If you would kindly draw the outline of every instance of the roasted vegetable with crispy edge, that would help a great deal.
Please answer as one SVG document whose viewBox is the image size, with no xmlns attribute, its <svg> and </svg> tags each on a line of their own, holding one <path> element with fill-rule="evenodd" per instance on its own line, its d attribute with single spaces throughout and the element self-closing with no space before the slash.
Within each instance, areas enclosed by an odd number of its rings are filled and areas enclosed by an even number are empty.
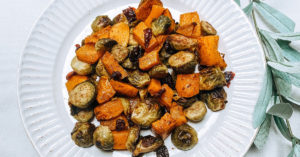
<svg viewBox="0 0 300 157">
<path fill-rule="evenodd" d="M 88 74 L 92 73 L 93 68 L 92 67 L 90 64 L 83 62 L 79 60 L 78 59 L 76 56 L 72 59 L 71 64 L 72 69 L 78 74 L 81 75 L 90 75 Z"/>
<path fill-rule="evenodd" d="M 94 108 L 94 111 L 96 118 L 98 121 L 103 120 L 109 120 L 118 116 L 124 111 L 123 105 L 121 100 L 117 98 L 114 99 L 104 104 L 98 105 L 98 106 Z"/>
<path fill-rule="evenodd" d="M 149 73 L 145 73 L 138 70 L 136 70 L 134 71 L 130 73 L 129 72 L 128 80 L 131 84 L 138 88 L 142 88 L 148 85 L 149 85 L 150 81 L 150 78 L 148 74 Z"/>
<path fill-rule="evenodd" d="M 111 53 L 107 52 L 106 52 L 101 59 L 102 62 L 105 68 L 110 75 L 111 75 L 116 72 L 122 73 L 121 74 L 121 79 L 123 79 L 127 77 L 128 76 L 127 72 L 123 67 L 119 65 L 117 60 L 115 59 Z"/>
<path fill-rule="evenodd" d="M 147 96 L 148 92 L 148 89 L 146 88 L 142 88 L 144 89 L 139 89 L 139 96 L 141 101 L 144 101 Z"/>
<path fill-rule="evenodd" d="M 153 67 L 160 64 L 159 53 L 158 51 L 153 51 L 151 52 L 150 52 L 144 55 L 143 57 L 139 58 L 139 68 L 142 70 L 147 71 L 151 69 Z"/>
<path fill-rule="evenodd" d="M 81 147 L 85 148 L 89 147 L 93 145 L 93 133 L 95 129 L 95 126 L 92 124 L 88 122 L 77 122 L 71 133 L 72 140 L 73 140 L 75 144 Z"/>
<path fill-rule="evenodd" d="M 197 12 L 188 12 L 190 13 L 185 13 L 180 15 L 180 26 L 188 25 L 189 24 L 194 23 L 196 24 L 192 32 L 192 37 L 195 37 L 196 38 L 201 36 L 201 27 L 200 20 L 199 16 Z"/>
<path fill-rule="evenodd" d="M 184 113 L 187 118 L 191 121 L 196 122 L 198 122 L 202 120 L 206 114 L 207 110 L 205 104 L 201 101 L 197 101 L 195 102 L 189 107 L 184 110 Z"/>
<path fill-rule="evenodd" d="M 137 96 L 138 90 L 138 89 L 134 87 L 129 84 L 113 80 L 110 80 L 110 83 L 112 86 L 117 92 L 118 93 L 129 97 L 133 97 Z"/>
<path fill-rule="evenodd" d="M 216 88 L 225 86 L 227 84 L 224 73 L 223 73 L 219 67 L 208 67 L 203 69 L 199 71 L 200 81 L 200 85 L 199 83 L 200 90 L 206 90 L 206 91 L 215 89 Z"/>
<path fill-rule="evenodd" d="M 111 131 L 118 130 L 116 131 L 126 130 L 130 127 L 129 126 L 127 118 L 123 115 L 121 115 L 119 116 L 109 120 L 101 121 L 100 120 L 101 125 L 106 126 L 108 126 Z"/>
<path fill-rule="evenodd" d="M 183 124 L 187 123 L 187 120 L 184 113 L 183 107 L 178 105 L 178 104 L 174 102 L 173 101 L 172 106 L 170 110 L 171 117 L 175 120 L 176 124 L 175 122 L 176 125 L 175 126 L 177 127 Z"/>
<path fill-rule="evenodd" d="M 126 59 L 129 53 L 129 50 L 127 49 L 128 48 L 121 45 L 116 45 L 112 48 L 111 53 L 118 62 L 121 63 Z"/>
<path fill-rule="evenodd" d="M 140 103 L 135 106 L 131 115 L 131 120 L 136 124 L 142 127 L 143 128 L 149 128 L 153 122 L 160 118 L 161 114 L 161 110 L 159 105 L 157 104 L 152 104 Z"/>
<path fill-rule="evenodd" d="M 143 0 L 139 5 L 136 11 L 135 11 L 137 19 L 140 20 L 144 21 L 149 15 L 152 9 L 153 5 L 163 6 L 163 3 L 159 0 Z"/>
<path fill-rule="evenodd" d="M 109 74 L 106 70 L 103 64 L 101 59 L 100 58 L 96 66 L 95 71 L 96 74 L 101 77 L 102 76 L 110 77 L 109 76 Z"/>
<path fill-rule="evenodd" d="M 108 126 L 103 126 L 101 125 L 97 127 L 93 134 L 93 142 L 96 147 L 103 150 L 108 151 L 112 150 L 114 145 L 114 140 L 112 132 L 109 128 Z"/>
<path fill-rule="evenodd" d="M 110 19 L 107 15 L 102 15 L 104 16 L 97 16 L 93 22 L 91 26 L 92 30 L 95 32 L 99 31 L 107 26 L 112 24 L 111 20 Z"/>
<path fill-rule="evenodd" d="M 195 54 L 187 51 L 181 51 L 171 56 L 168 60 L 169 65 L 171 66 L 176 73 L 193 73 L 195 71 L 195 67 L 197 64 L 197 62 Z"/>
<path fill-rule="evenodd" d="M 145 46 L 146 41 L 145 40 L 145 35 L 144 30 L 149 28 L 149 26 L 148 28 L 144 22 L 140 22 L 133 30 L 134 39 L 148 52 L 150 52 L 152 50 L 159 44 L 154 36 L 152 36 L 149 42 L 148 47 Z"/>
<path fill-rule="evenodd" d="M 122 64 L 122 68 L 123 67 L 126 69 L 132 70 L 136 70 L 137 69 L 137 65 L 131 61 L 130 62 L 130 58 L 127 58 L 127 60 L 126 58 Z"/>
<path fill-rule="evenodd" d="M 194 128 L 187 124 L 184 124 L 176 128 L 175 129 L 172 133 L 171 138 L 172 143 L 176 146 L 176 148 L 180 149 L 181 150 L 189 150 L 193 148 L 198 142 L 197 132 L 196 132 Z"/>
<path fill-rule="evenodd" d="M 178 93 L 178 95 L 182 97 L 189 98 L 194 96 L 198 94 L 199 92 L 199 73 L 194 73 L 192 74 L 181 74 L 177 75 L 176 85 L 176 89 Z"/>
<path fill-rule="evenodd" d="M 85 45 L 81 47 L 77 50 L 76 49 L 76 54 L 77 58 L 81 61 L 89 64 L 93 64 L 97 62 L 99 59 L 100 58 L 103 56 L 104 52 L 102 51 L 97 51 L 95 48 L 94 44 L 85 44 Z"/>
<path fill-rule="evenodd" d="M 164 141 L 160 138 L 158 137 L 154 137 L 150 135 L 146 135 L 148 136 L 141 137 L 134 151 L 133 152 L 133 156 L 135 157 L 140 155 L 141 154 L 154 151 L 163 145 L 164 145 Z"/>
<path fill-rule="evenodd" d="M 134 126 L 129 128 L 129 132 L 128 137 L 126 143 L 126 148 L 131 152 L 133 152 L 135 148 L 135 147 L 140 135 L 140 128 L 138 126 Z"/>
<path fill-rule="evenodd" d="M 166 65 L 162 64 L 155 66 L 148 72 L 151 78 L 152 78 L 160 79 L 166 77 L 168 74 L 168 69 Z"/>
<path fill-rule="evenodd" d="M 172 105 L 172 100 L 174 93 L 172 89 L 166 84 L 163 84 L 162 87 L 165 91 L 165 93 L 164 91 L 159 99 L 159 103 L 163 106 L 164 106 L 168 109 L 170 109 Z"/>
<path fill-rule="evenodd" d="M 126 142 L 128 138 L 129 132 L 128 130 L 124 130 L 120 131 L 112 131 L 113 136 L 114 140 L 114 144 L 113 149 L 116 150 L 124 150 L 128 149 L 126 147 Z"/>
<path fill-rule="evenodd" d="M 129 39 L 130 30 L 128 24 L 127 24 L 123 22 L 115 24 L 114 24 L 111 29 L 110 31 L 109 38 L 110 38 L 118 42 L 118 44 L 124 46 L 122 47 L 127 47 L 127 46 Z"/>
<path fill-rule="evenodd" d="M 167 114 L 166 112 L 162 118 L 161 116 L 161 119 L 156 121 L 152 123 L 152 131 L 157 134 L 163 139 L 166 139 L 168 136 L 176 126 L 176 120 L 172 118 L 172 117 L 167 111 Z"/>
<path fill-rule="evenodd" d="M 113 22 L 111 23 L 115 24 L 123 22 L 123 23 L 128 24 L 128 21 L 126 16 L 122 13 L 119 14 L 113 18 Z"/>
<path fill-rule="evenodd" d="M 94 32 L 90 35 L 85 38 L 82 43 L 82 46 L 86 44 L 89 44 L 94 45 L 100 40 L 98 39 L 107 38 L 109 37 L 109 34 L 111 27 L 110 25 L 96 32 Z"/>
<path fill-rule="evenodd" d="M 216 35 L 217 33 L 217 32 L 213 26 L 209 23 L 206 21 L 201 21 L 201 29 L 204 35 Z"/>
<path fill-rule="evenodd" d="M 95 100 L 96 94 L 96 89 L 94 85 L 90 82 L 88 80 L 77 85 L 74 89 L 70 91 L 69 96 L 69 102 L 73 105 L 79 108 L 85 108 L 89 107 L 90 104 Z"/>
<path fill-rule="evenodd" d="M 117 41 L 114 40 L 109 38 L 101 38 L 103 39 L 99 39 L 99 40 L 95 45 L 96 50 L 99 51 L 105 52 L 106 51 L 111 51 L 112 47 L 117 44 L 118 44 Z"/>
<path fill-rule="evenodd" d="M 172 22 L 170 18 L 166 16 L 162 15 L 160 16 L 156 19 L 153 21 L 152 22 L 151 27 L 154 35 L 157 36 L 163 34 L 165 34 L 169 29 L 171 25 L 171 21 Z"/>
<path fill-rule="evenodd" d="M 90 107 L 83 109 L 82 109 L 70 104 L 70 110 L 71 114 L 77 121 L 82 122 L 87 122 L 91 120 L 94 116 L 94 113 L 92 108 Z"/>
<path fill-rule="evenodd" d="M 212 91 L 205 92 L 201 94 L 201 100 L 202 100 L 207 103 L 207 107 L 213 111 L 218 111 L 224 109 L 227 102 L 227 95 L 224 89 L 222 88 L 218 88 Z"/>
<path fill-rule="evenodd" d="M 145 21 L 145 24 L 149 27 L 151 27 L 151 24 L 153 21 L 161 16 L 164 10 L 164 8 L 162 6 L 158 5 L 153 5 L 151 11 L 149 15 Z"/>
<path fill-rule="evenodd" d="M 189 49 L 194 48 L 197 46 L 197 40 L 195 39 L 189 38 L 182 35 L 177 34 L 173 34 L 168 36 L 167 40 L 171 47 L 176 50 L 185 50 Z"/>
<path fill-rule="evenodd" d="M 77 75 L 72 75 L 65 84 L 68 91 L 69 92 L 77 85 L 88 80 L 89 78 L 87 76 Z"/>
<path fill-rule="evenodd" d="M 99 81 L 97 88 L 98 92 L 97 93 L 97 98 L 96 98 L 98 103 L 101 104 L 109 101 L 116 93 L 116 92 L 112 86 L 109 81 L 109 78 L 105 76 L 102 76 Z"/>
<path fill-rule="evenodd" d="M 158 93 L 161 92 L 162 88 L 161 83 L 159 80 L 155 79 L 151 79 L 150 83 L 147 89 L 148 89 L 148 93 L 149 92 L 151 96 L 157 96 Z"/>
<path fill-rule="evenodd" d="M 173 100 L 179 105 L 185 108 L 189 107 L 190 106 L 195 102 L 197 101 L 197 97 L 195 96 L 190 98 L 186 98 L 179 96 L 177 92 L 174 92 Z"/>
</svg>

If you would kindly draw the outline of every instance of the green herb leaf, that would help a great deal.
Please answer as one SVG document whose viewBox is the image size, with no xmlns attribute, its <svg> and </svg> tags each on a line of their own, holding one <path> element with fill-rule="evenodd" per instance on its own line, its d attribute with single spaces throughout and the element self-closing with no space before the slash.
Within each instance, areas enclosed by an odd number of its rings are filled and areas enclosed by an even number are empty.
<svg viewBox="0 0 300 157">
<path fill-rule="evenodd" d="M 294 157 L 295 153 L 294 152 L 294 146 L 288 155 L 288 157 Z"/>
<path fill-rule="evenodd" d="M 278 129 L 279 129 L 281 133 L 287 140 L 291 141 L 292 139 L 292 138 L 286 125 L 286 124 L 282 118 L 275 116 L 273 116 L 275 123 L 276 124 Z"/>
<path fill-rule="evenodd" d="M 275 78 L 274 80 L 276 85 L 277 91 L 278 94 L 281 95 L 285 97 L 289 97 L 291 96 L 291 92 L 292 88 L 291 84 L 280 78 Z"/>
<path fill-rule="evenodd" d="M 240 6 L 240 0 L 234 0 L 239 6 Z"/>
<path fill-rule="evenodd" d="M 266 118 L 260 127 L 259 131 L 254 141 L 255 146 L 259 149 L 262 149 L 265 143 L 266 142 L 268 137 L 271 124 L 271 117 L 273 117 L 267 114 L 266 117 Z"/>
<path fill-rule="evenodd" d="M 289 41 L 281 40 L 277 40 L 278 45 L 279 45 L 282 50 L 283 55 L 287 60 L 295 62 L 300 62 L 300 53 L 291 47 L 290 46 L 289 44 L 291 43 Z"/>
<path fill-rule="evenodd" d="M 279 11 L 273 8 L 267 4 L 262 2 L 254 2 L 257 4 L 256 7 L 256 8 L 261 15 L 267 23 L 268 23 L 272 26 L 278 31 L 283 33 L 284 32 L 293 32 L 295 27 L 295 23 L 288 17 Z"/>
<path fill-rule="evenodd" d="M 300 157 L 300 144 L 296 144 L 294 147 L 294 152 L 296 156 L 296 157 Z"/>
<path fill-rule="evenodd" d="M 260 30 L 260 33 L 262 37 L 264 43 L 267 50 L 267 56 L 269 60 L 276 61 L 284 61 L 284 58 L 282 54 L 282 50 L 277 43 L 276 40 L 275 40 L 270 36 L 268 31 L 262 30 Z"/>
<path fill-rule="evenodd" d="M 267 112 L 269 114 L 277 116 L 285 119 L 289 119 L 292 116 L 293 112 L 292 106 L 288 103 L 278 103 L 280 104 L 276 104 L 271 107 Z"/>
<path fill-rule="evenodd" d="M 253 115 L 253 127 L 256 128 L 262 124 L 266 117 L 266 110 L 271 98 L 273 91 L 272 75 L 271 72 L 270 68 L 267 67 L 266 70 L 265 77 L 264 75 L 264 80 L 262 84 L 262 88 L 256 105 L 255 108 Z"/>
<path fill-rule="evenodd" d="M 270 36 L 275 39 L 277 40 L 280 39 L 280 40 L 293 41 L 300 40 L 300 32 L 293 32 L 289 33 L 270 33 Z"/>
<path fill-rule="evenodd" d="M 289 73 L 300 73 L 300 62 L 292 62 L 294 63 L 288 62 L 274 62 L 271 61 L 267 62 L 268 65 L 274 69 L 284 72 Z"/>
<path fill-rule="evenodd" d="M 291 85 L 292 84 L 300 88 L 300 74 L 290 74 L 288 75 L 291 81 Z"/>
<path fill-rule="evenodd" d="M 249 3 L 243 10 L 244 12 L 248 17 L 250 15 L 253 9 L 253 2 Z"/>
</svg>

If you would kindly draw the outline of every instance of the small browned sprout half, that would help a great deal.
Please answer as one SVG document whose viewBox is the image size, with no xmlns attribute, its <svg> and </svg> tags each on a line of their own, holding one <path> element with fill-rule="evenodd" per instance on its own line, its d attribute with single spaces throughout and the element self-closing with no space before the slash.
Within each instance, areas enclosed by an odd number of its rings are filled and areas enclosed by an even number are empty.
<svg viewBox="0 0 300 157">
<path fill-rule="evenodd" d="M 118 44 L 117 41 L 116 41 L 112 39 L 106 38 L 101 38 L 103 39 L 99 39 L 98 41 L 95 45 L 96 50 L 99 51 L 111 51 L 112 47 L 117 44 Z"/>
<path fill-rule="evenodd" d="M 111 51 L 111 53 L 118 62 L 121 63 L 126 59 L 129 53 L 129 50 L 127 49 L 128 48 L 121 45 L 117 45 L 113 46 L 113 47 Z"/>
<path fill-rule="evenodd" d="M 129 58 L 125 59 L 126 60 L 122 63 L 122 67 L 123 67 L 130 70 L 136 70 L 137 69 L 137 65 L 132 62 L 131 62 Z"/>
<path fill-rule="evenodd" d="M 159 105 L 157 104 L 152 104 L 140 103 L 134 107 L 131 117 L 131 120 L 136 124 L 142 127 L 143 128 L 149 128 L 154 121 L 158 120 L 161 116 L 161 110 Z"/>
<path fill-rule="evenodd" d="M 179 105 L 180 105 L 185 108 L 190 107 L 193 103 L 197 101 L 197 98 L 195 97 L 188 98 L 180 97 L 176 91 L 174 91 L 174 93 L 173 100 Z"/>
<path fill-rule="evenodd" d="M 87 148 L 93 145 L 93 133 L 95 129 L 95 126 L 92 124 L 88 122 L 77 122 L 71 133 L 72 140 L 73 140 L 75 144 L 81 147 Z"/>
<path fill-rule="evenodd" d="M 87 122 L 91 120 L 94 116 L 94 113 L 92 108 L 88 108 L 84 109 L 79 108 L 73 105 L 70 105 L 70 108 L 71 114 L 77 121 L 82 122 Z"/>
<path fill-rule="evenodd" d="M 141 137 L 134 151 L 133 152 L 133 156 L 135 157 L 141 154 L 151 152 L 156 150 L 163 145 L 164 145 L 164 141 L 160 138 L 158 137 L 154 137 L 150 135 L 148 135 L 144 137 Z"/>
<path fill-rule="evenodd" d="M 212 90 L 216 88 L 225 86 L 227 84 L 224 73 L 223 73 L 219 67 L 206 67 L 208 68 L 201 69 L 199 73 L 200 75 L 200 90 L 208 90 L 206 91 Z"/>
<path fill-rule="evenodd" d="M 224 89 L 223 88 L 219 88 L 212 91 L 206 92 L 202 94 L 201 95 L 201 99 L 205 102 L 206 102 L 208 108 L 212 110 L 213 111 L 218 111 L 224 109 L 227 102 L 227 95 Z"/>
<path fill-rule="evenodd" d="M 118 14 L 118 15 L 114 17 L 113 22 L 113 24 L 121 23 L 122 22 L 128 24 L 128 21 L 126 16 L 122 13 Z"/>
<path fill-rule="evenodd" d="M 80 61 L 76 56 L 72 59 L 71 64 L 72 69 L 78 74 L 81 75 L 88 75 L 92 73 L 93 69 L 91 65 L 87 63 Z"/>
<path fill-rule="evenodd" d="M 167 147 L 164 145 L 160 147 L 156 150 L 156 157 L 169 157 L 169 153 Z"/>
<path fill-rule="evenodd" d="M 96 66 L 95 71 L 97 75 L 101 77 L 101 76 L 105 76 L 109 77 L 110 76 L 106 69 L 105 68 L 100 58 Z"/>
<path fill-rule="evenodd" d="M 153 21 L 152 22 L 151 26 L 153 34 L 156 36 L 163 34 L 165 34 L 168 30 L 171 25 L 172 22 L 170 18 L 166 16 L 162 15 L 161 16 Z"/>
<path fill-rule="evenodd" d="M 133 46 L 138 46 L 139 45 L 137 41 L 134 39 L 133 32 L 133 28 L 130 29 L 130 34 L 129 38 L 128 45 Z"/>
<path fill-rule="evenodd" d="M 174 129 L 172 133 L 171 138 L 172 143 L 176 146 L 175 147 L 181 150 L 185 150 L 184 151 L 192 149 L 198 142 L 197 132 L 191 126 L 187 124 L 184 124 Z"/>
<path fill-rule="evenodd" d="M 176 34 L 172 34 L 167 37 L 167 40 L 171 47 L 175 50 L 185 50 L 193 48 L 197 46 L 197 40 L 195 39 L 189 38 L 182 35 Z"/>
<path fill-rule="evenodd" d="M 139 138 L 140 132 L 140 128 L 137 126 L 132 126 L 134 127 L 130 127 L 128 137 L 126 143 L 126 148 L 131 152 L 133 152 L 135 148 L 135 146 Z"/>
<path fill-rule="evenodd" d="M 112 23 L 110 19 L 107 15 L 103 15 L 105 16 L 97 16 L 93 22 L 91 26 L 92 30 L 95 32 L 96 32 L 104 28 Z"/>
<path fill-rule="evenodd" d="M 194 122 L 198 122 L 202 120 L 206 114 L 207 110 L 205 104 L 201 101 L 197 101 L 195 102 L 189 107 L 185 109 L 184 108 L 184 113 L 187 118 L 191 121 Z"/>
<path fill-rule="evenodd" d="M 131 115 L 130 114 L 130 103 L 128 99 L 126 98 L 124 98 L 120 97 L 119 99 L 121 100 L 123 107 L 124 111 L 124 115 L 127 116 Z"/>
<path fill-rule="evenodd" d="M 100 125 L 101 126 L 98 126 L 94 132 L 93 137 L 93 142 L 96 147 L 103 150 L 108 151 L 113 149 L 114 142 L 113 135 L 111 131 L 108 126 L 104 126 Z"/>
<path fill-rule="evenodd" d="M 148 93 L 148 92 L 147 88 L 143 88 L 145 89 L 139 89 L 139 92 L 140 100 L 144 102 L 145 99 Z"/>
<path fill-rule="evenodd" d="M 187 51 L 181 51 L 171 56 L 168 60 L 169 65 L 171 66 L 176 73 L 193 73 L 197 64 L 197 62 L 195 54 Z"/>
<path fill-rule="evenodd" d="M 139 88 L 143 88 L 144 87 L 150 83 L 150 75 L 149 77 L 148 73 L 144 73 L 138 70 L 136 70 L 134 71 L 130 73 L 129 72 L 129 76 L 128 79 L 131 84 Z"/>
<path fill-rule="evenodd" d="M 217 33 L 217 32 L 213 26 L 209 23 L 206 21 L 201 21 L 201 28 L 202 32 L 206 35 L 216 35 Z"/>
<path fill-rule="evenodd" d="M 74 89 L 70 91 L 69 96 L 69 102 L 73 105 L 79 108 L 85 108 L 89 107 L 91 103 L 95 100 L 96 93 L 96 89 L 94 85 L 90 82 L 88 80 L 77 85 Z"/>
<path fill-rule="evenodd" d="M 151 78 L 155 78 L 160 79 L 166 77 L 168 74 L 168 69 L 166 65 L 162 64 L 158 65 L 154 67 L 148 72 Z"/>
<path fill-rule="evenodd" d="M 160 52 L 159 57 L 162 62 L 163 63 L 167 66 L 169 66 L 168 61 L 169 57 L 173 54 L 167 53 L 167 52 L 165 48 L 162 48 Z"/>
</svg>

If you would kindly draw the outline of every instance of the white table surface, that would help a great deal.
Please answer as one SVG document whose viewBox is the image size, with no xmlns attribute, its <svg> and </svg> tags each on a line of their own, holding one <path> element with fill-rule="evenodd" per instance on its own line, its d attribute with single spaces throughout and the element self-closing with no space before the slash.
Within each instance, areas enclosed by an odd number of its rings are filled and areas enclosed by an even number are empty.
<svg viewBox="0 0 300 157">
<path fill-rule="evenodd" d="M 37 157 L 38 155 L 26 134 L 20 117 L 17 99 L 17 72 L 20 55 L 24 47 L 28 36 L 34 23 L 51 2 L 51 0 L 0 0 L 0 79 L 0 157 Z M 287 155 L 291 149 L 291 143 L 284 139 L 284 138 L 276 128 L 272 121 L 272 125 L 269 138 L 263 150 L 258 150 L 252 146 L 246 156 L 249 157 L 265 157 L 269 156 L 276 157 L 283 157 Z M 293 19 L 297 23 L 296 27 L 296 31 L 300 31 L 300 16 L 299 12 L 300 2 L 299 0 L 264 0 L 269 4 L 279 9 Z M 295 111 L 291 119 L 292 128 L 295 134 L 300 138 L 300 107 L 294 106 Z M 300 49 L 300 44 L 297 44 L 297 49 Z M 246 2 L 246 0 L 241 2 Z"/>
</svg>

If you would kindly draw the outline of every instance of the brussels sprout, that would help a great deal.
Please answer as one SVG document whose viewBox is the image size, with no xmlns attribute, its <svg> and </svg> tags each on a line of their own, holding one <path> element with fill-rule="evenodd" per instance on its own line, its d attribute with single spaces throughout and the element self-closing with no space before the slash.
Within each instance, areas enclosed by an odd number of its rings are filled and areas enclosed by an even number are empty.
<svg viewBox="0 0 300 157">
<path fill-rule="evenodd" d="M 182 35 L 176 34 L 172 34 L 167 37 L 167 41 L 173 49 L 178 50 L 186 50 L 197 46 L 197 40 L 195 39 L 193 39 L 186 37 Z"/>
<path fill-rule="evenodd" d="M 206 21 L 201 21 L 201 28 L 202 32 L 206 35 L 216 35 L 217 33 L 217 32 L 213 26 L 209 23 Z"/>
<path fill-rule="evenodd" d="M 133 32 L 133 27 L 132 29 L 131 27 L 130 32 L 129 38 L 128 45 L 133 46 L 138 46 L 139 45 L 137 41 L 134 39 Z"/>
<path fill-rule="evenodd" d="M 123 111 L 125 115 L 125 116 L 129 116 L 130 114 L 130 103 L 128 99 L 126 98 L 118 98 L 121 100 L 123 107 L 124 111 Z"/>
<path fill-rule="evenodd" d="M 168 54 L 165 48 L 162 48 L 159 55 L 160 60 L 167 66 L 169 66 L 168 61 L 168 60 L 171 55 L 169 52 Z"/>
<path fill-rule="evenodd" d="M 166 77 L 168 74 L 168 69 L 166 65 L 162 64 L 158 65 L 154 67 L 148 72 L 151 78 L 155 78 L 160 79 Z"/>
<path fill-rule="evenodd" d="M 106 38 L 101 38 L 103 39 L 99 39 L 98 41 L 95 45 L 96 50 L 99 51 L 111 51 L 112 47 L 117 44 L 118 44 L 117 41 L 116 41 L 112 39 Z"/>
<path fill-rule="evenodd" d="M 127 49 L 128 48 L 121 45 L 117 45 L 113 46 L 113 47 L 111 51 L 111 53 L 118 62 L 121 63 L 126 59 L 129 53 L 129 50 Z"/>
<path fill-rule="evenodd" d="M 227 84 L 224 73 L 223 73 L 219 67 L 208 67 L 203 69 L 199 71 L 200 77 L 200 90 L 212 90 L 216 88 L 225 86 Z"/>
<path fill-rule="evenodd" d="M 129 56 L 128 56 L 130 60 L 130 61 L 134 63 L 134 62 L 138 62 L 138 59 L 142 57 L 144 54 L 144 50 L 139 46 L 129 46 L 128 48 L 129 52 Z"/>
<path fill-rule="evenodd" d="M 195 54 L 187 51 L 181 51 L 171 56 L 168 60 L 169 65 L 171 66 L 176 73 L 193 73 L 197 64 L 197 62 Z"/>
<path fill-rule="evenodd" d="M 154 137 L 150 135 L 148 135 L 144 137 L 141 137 L 134 151 L 133 152 L 133 156 L 137 156 L 143 153 L 151 152 L 154 151 L 160 147 L 164 144 L 164 142 L 161 138 L 157 137 Z"/>
<path fill-rule="evenodd" d="M 144 73 L 138 70 L 136 70 L 134 71 L 130 73 L 129 72 L 129 76 L 128 79 L 131 84 L 139 88 L 143 88 L 144 87 L 150 83 L 150 78 L 148 74 L 146 73 Z"/>
<path fill-rule="evenodd" d="M 105 16 L 97 16 L 93 22 L 91 26 L 92 30 L 95 32 L 96 32 L 104 28 L 112 23 L 110 19 L 107 15 L 103 15 Z"/>
<path fill-rule="evenodd" d="M 201 95 L 201 100 L 205 102 L 206 102 L 207 105 L 209 109 L 211 109 L 213 111 L 218 111 L 224 109 L 227 102 L 227 95 L 224 89 L 222 88 L 218 88 L 212 91 L 209 91 L 202 94 Z"/>
<path fill-rule="evenodd" d="M 186 98 L 179 96 L 177 92 L 175 90 L 174 93 L 173 100 L 178 104 L 185 108 L 189 107 L 190 106 L 195 102 L 197 101 L 197 98 L 196 97 Z"/>
<path fill-rule="evenodd" d="M 159 157 L 169 157 L 169 153 L 167 147 L 164 145 L 160 147 L 156 150 L 156 156 Z"/>
<path fill-rule="evenodd" d="M 92 108 L 88 108 L 84 109 L 79 108 L 73 105 L 70 105 L 70 110 L 71 114 L 77 121 L 82 122 L 87 122 L 91 120 L 94 116 L 94 113 Z"/>
<path fill-rule="evenodd" d="M 159 105 L 157 104 L 153 104 L 139 103 L 139 104 L 134 107 L 136 108 L 134 108 L 131 116 L 131 120 L 136 124 L 142 127 L 143 128 L 149 128 L 154 121 L 158 120 L 161 116 L 161 110 Z"/>
<path fill-rule="evenodd" d="M 93 68 L 92 67 L 90 64 L 80 61 L 76 56 L 72 59 L 71 64 L 72 69 L 78 74 L 81 75 L 90 75 L 88 74 L 92 73 Z"/>
<path fill-rule="evenodd" d="M 114 142 L 113 135 L 111 131 L 108 126 L 104 126 L 100 125 L 101 126 L 98 126 L 94 132 L 93 137 L 93 142 L 96 147 L 103 150 L 108 151 L 113 149 Z"/>
<path fill-rule="evenodd" d="M 148 93 L 148 89 L 146 88 L 142 89 L 139 89 L 139 94 L 141 101 L 144 101 Z"/>
<path fill-rule="evenodd" d="M 151 26 L 153 34 L 156 36 L 158 35 L 165 34 L 168 30 L 171 25 L 172 22 L 170 18 L 166 16 L 162 15 L 157 19 L 156 19 L 153 21 L 152 22 Z"/>
<path fill-rule="evenodd" d="M 134 110 L 134 109 L 138 107 L 141 101 L 140 99 L 136 97 L 137 98 L 129 98 L 130 108 L 130 114 L 132 114 Z"/>
<path fill-rule="evenodd" d="M 100 58 L 96 66 L 95 71 L 97 75 L 101 77 L 101 76 L 105 76 L 109 77 L 110 76 L 106 69 L 105 68 Z"/>
<path fill-rule="evenodd" d="M 136 70 L 137 68 L 137 64 L 136 64 L 132 62 L 131 62 L 129 58 L 125 59 L 126 60 L 122 63 L 122 67 L 127 68 L 125 69 Z"/>
<path fill-rule="evenodd" d="M 93 133 L 95 129 L 95 126 L 92 124 L 88 122 L 77 122 L 71 133 L 71 137 L 75 144 L 79 146 L 80 147 L 85 147 L 83 148 L 89 147 L 93 145 Z"/>
<path fill-rule="evenodd" d="M 186 117 L 190 120 L 194 122 L 198 122 L 202 120 L 206 114 L 207 110 L 205 105 L 204 103 L 200 101 L 197 101 L 195 102 L 189 107 L 184 110 L 184 113 Z"/>
<path fill-rule="evenodd" d="M 198 141 L 197 132 L 191 126 L 187 124 L 184 124 L 174 129 L 171 136 L 171 140 L 172 142 L 176 147 L 177 148 L 181 150 L 189 150 L 193 148 L 197 143 Z"/>
<path fill-rule="evenodd" d="M 134 126 L 130 128 L 129 131 L 129 132 L 126 143 L 126 147 L 129 151 L 133 152 L 135 148 L 135 146 L 139 138 L 140 132 L 140 128 L 138 126 Z"/>
<path fill-rule="evenodd" d="M 77 85 L 74 89 L 70 91 L 69 96 L 69 102 L 75 106 L 79 108 L 85 108 L 89 107 L 89 106 L 95 99 L 96 93 L 96 89 L 94 85 L 90 82 L 88 80 Z"/>
<path fill-rule="evenodd" d="M 118 15 L 114 17 L 113 22 L 113 24 L 121 23 L 122 22 L 128 24 L 128 21 L 126 16 L 122 13 L 118 14 Z"/>
</svg>

